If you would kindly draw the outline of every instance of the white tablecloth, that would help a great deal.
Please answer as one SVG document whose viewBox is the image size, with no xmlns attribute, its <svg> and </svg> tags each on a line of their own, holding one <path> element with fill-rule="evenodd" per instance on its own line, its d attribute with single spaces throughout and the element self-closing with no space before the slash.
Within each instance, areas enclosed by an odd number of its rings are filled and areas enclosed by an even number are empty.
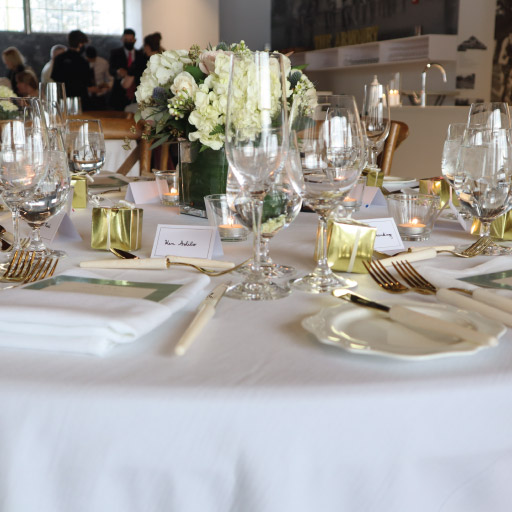
<svg viewBox="0 0 512 512">
<path fill-rule="evenodd" d="M 508 332 L 497 347 L 470 356 L 415 362 L 359 356 L 320 344 L 301 327 L 301 319 L 337 302 L 333 297 L 297 293 L 276 302 L 245 302 L 224 298 L 203 334 L 182 359 L 173 355 L 173 347 L 193 315 L 195 303 L 134 344 L 117 348 L 108 358 L 3 349 L 0 353 L 0 508 L 1 512 L 169 512 L 287 512 L 413 512 L 509 512 L 512 504 L 512 335 Z M 311 268 L 316 215 L 304 213 L 270 244 L 274 260 L 294 265 L 302 272 Z M 70 253 L 58 268 L 62 272 L 83 260 L 106 256 L 89 248 L 90 210 L 77 210 L 72 217 L 85 241 L 56 244 Z M 140 254 L 148 256 L 157 223 L 205 224 L 204 220 L 176 215 L 176 209 L 148 205 L 144 209 L 144 243 Z M 470 237 L 450 222 L 440 222 L 430 243 L 469 242 Z M 227 258 L 240 261 L 250 255 L 250 242 L 223 244 Z M 365 276 L 356 275 L 361 292 L 383 301 L 390 299 Z M 438 264 L 456 269 L 476 264 L 482 257 L 466 260 L 443 255 Z M 435 301 L 434 297 L 407 295 L 412 300 Z M 115 279 L 117 271 L 103 271 L 105 275 Z M 174 269 L 179 275 L 190 270 Z"/>
</svg>

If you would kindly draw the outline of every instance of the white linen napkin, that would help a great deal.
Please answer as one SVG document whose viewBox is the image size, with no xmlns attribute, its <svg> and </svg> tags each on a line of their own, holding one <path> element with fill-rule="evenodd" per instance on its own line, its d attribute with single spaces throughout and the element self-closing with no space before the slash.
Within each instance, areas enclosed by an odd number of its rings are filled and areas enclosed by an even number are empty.
<svg viewBox="0 0 512 512">
<path fill-rule="evenodd" d="M 0 347 L 59 351 L 104 356 L 117 344 L 132 342 L 155 328 L 184 306 L 208 285 L 210 278 L 205 275 L 196 275 L 172 280 L 167 283 L 183 285 L 161 302 L 140 299 L 44 290 L 15 289 L 0 293 Z"/>
</svg>

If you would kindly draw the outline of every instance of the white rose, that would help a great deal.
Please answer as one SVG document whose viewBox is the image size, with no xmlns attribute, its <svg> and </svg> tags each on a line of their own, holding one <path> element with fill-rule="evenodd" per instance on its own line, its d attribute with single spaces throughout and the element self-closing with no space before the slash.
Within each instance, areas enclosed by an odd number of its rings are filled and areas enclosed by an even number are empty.
<svg viewBox="0 0 512 512">
<path fill-rule="evenodd" d="M 171 92 L 175 95 L 184 90 L 191 98 L 198 91 L 198 87 L 193 76 L 187 72 L 182 72 L 177 75 L 171 87 Z"/>
</svg>

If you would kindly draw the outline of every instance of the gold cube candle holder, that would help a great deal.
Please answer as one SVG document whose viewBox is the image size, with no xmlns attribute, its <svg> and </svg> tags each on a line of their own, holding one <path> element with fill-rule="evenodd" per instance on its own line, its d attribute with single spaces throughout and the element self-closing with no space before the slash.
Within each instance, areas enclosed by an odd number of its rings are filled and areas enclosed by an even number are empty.
<svg viewBox="0 0 512 512">
<path fill-rule="evenodd" d="M 94 249 L 98 249 L 107 250 L 111 247 L 130 251 L 140 249 L 141 245 L 143 216 L 143 210 L 139 208 L 117 207 L 100 207 L 93 208 L 92 215 L 91 246 Z"/>
</svg>

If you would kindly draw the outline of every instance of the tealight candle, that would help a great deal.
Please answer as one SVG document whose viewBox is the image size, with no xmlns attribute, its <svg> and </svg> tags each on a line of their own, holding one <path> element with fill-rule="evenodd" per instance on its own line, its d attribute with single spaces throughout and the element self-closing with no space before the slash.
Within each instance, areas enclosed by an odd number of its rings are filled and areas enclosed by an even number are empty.
<svg viewBox="0 0 512 512">
<path fill-rule="evenodd" d="M 398 224 L 398 229 L 401 234 L 410 235 L 419 235 L 424 233 L 426 229 L 426 225 L 422 223 L 416 218 L 407 223 Z"/>
<path fill-rule="evenodd" d="M 221 239 L 246 238 L 247 234 L 246 233 L 246 228 L 240 224 L 234 223 L 232 219 L 228 219 L 228 224 L 222 224 L 218 226 L 219 232 Z"/>
<path fill-rule="evenodd" d="M 347 197 L 343 199 L 343 203 L 342 201 L 344 207 L 355 207 L 357 204 L 357 199 L 349 197 Z"/>
</svg>

